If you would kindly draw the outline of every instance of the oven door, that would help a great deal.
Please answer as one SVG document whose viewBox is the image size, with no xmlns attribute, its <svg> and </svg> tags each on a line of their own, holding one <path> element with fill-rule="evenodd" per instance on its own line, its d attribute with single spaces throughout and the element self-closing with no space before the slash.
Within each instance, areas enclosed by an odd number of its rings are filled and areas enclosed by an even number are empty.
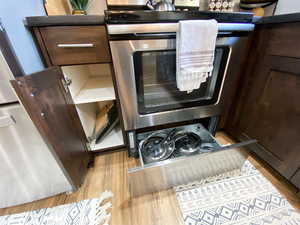
<svg viewBox="0 0 300 225">
<path fill-rule="evenodd" d="M 124 119 L 125 130 L 130 130 L 174 122 L 183 121 L 211 116 L 219 115 L 221 111 L 221 106 L 222 100 L 221 95 L 223 83 L 226 75 L 226 67 L 230 58 L 231 46 L 226 43 L 231 38 L 220 38 L 216 49 L 213 74 L 205 83 L 202 83 L 200 88 L 190 93 L 179 91 L 176 86 L 176 39 L 140 40 L 132 40 L 110 41 L 111 50 L 112 54 L 118 91 L 119 93 L 122 111 Z"/>
<path fill-rule="evenodd" d="M 199 89 L 195 90 L 190 93 L 178 90 L 176 83 L 176 52 L 174 49 L 154 50 L 145 49 L 134 52 L 132 56 L 133 60 L 137 94 L 138 110 L 139 115 L 143 115 L 186 108 L 201 106 L 214 105 L 218 104 L 220 97 L 220 92 L 230 51 L 230 47 L 226 46 L 218 46 L 215 51 L 214 69 L 212 74 L 213 75 L 207 78 L 206 82 L 202 83 Z"/>
</svg>

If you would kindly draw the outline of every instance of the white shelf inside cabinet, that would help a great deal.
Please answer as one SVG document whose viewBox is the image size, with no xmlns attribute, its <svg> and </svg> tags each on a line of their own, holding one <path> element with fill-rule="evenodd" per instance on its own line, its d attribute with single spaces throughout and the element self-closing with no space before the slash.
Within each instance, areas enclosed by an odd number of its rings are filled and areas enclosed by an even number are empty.
<svg viewBox="0 0 300 225">
<path fill-rule="evenodd" d="M 102 77 L 92 77 L 88 79 L 74 99 L 74 103 L 76 104 L 80 104 L 103 101 L 114 100 L 116 99 L 113 85 L 112 78 L 108 76 L 104 76 Z"/>
<path fill-rule="evenodd" d="M 96 144 L 95 141 L 92 141 L 90 145 L 92 151 L 100 150 L 103 149 L 110 148 L 118 146 L 124 145 L 124 143 L 122 131 L 120 125 L 115 126 L 108 135 L 104 137 L 102 141 Z"/>
</svg>

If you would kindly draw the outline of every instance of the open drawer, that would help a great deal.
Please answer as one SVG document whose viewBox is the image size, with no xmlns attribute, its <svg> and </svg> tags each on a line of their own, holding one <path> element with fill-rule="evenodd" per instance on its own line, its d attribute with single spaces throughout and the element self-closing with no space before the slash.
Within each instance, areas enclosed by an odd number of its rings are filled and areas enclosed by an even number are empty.
<svg viewBox="0 0 300 225">
<path fill-rule="evenodd" d="M 176 186 L 188 183 L 224 173 L 233 170 L 241 168 L 246 159 L 247 155 L 236 148 L 256 143 L 256 140 L 252 140 L 232 145 L 221 146 L 211 134 L 200 124 L 192 124 L 194 125 L 183 126 L 186 131 L 196 130 L 202 141 L 197 151 L 189 155 L 184 155 L 174 152 L 168 159 L 156 162 L 147 162 L 141 149 L 144 141 L 139 142 L 140 167 L 132 168 L 128 169 L 128 174 L 130 190 L 132 196 L 137 196 L 170 188 Z M 148 133 L 140 134 L 140 138 L 144 138 L 151 135 L 149 131 Z M 170 128 L 162 130 L 168 132 L 172 132 Z"/>
</svg>

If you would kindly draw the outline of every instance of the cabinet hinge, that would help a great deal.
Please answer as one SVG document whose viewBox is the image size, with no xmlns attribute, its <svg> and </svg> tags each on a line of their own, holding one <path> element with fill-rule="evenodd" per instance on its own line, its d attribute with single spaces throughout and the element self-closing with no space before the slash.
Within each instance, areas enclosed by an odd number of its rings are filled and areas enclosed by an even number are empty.
<svg viewBox="0 0 300 225">
<path fill-rule="evenodd" d="M 89 152 L 90 151 L 91 151 L 90 143 L 88 142 L 87 141 L 86 146 Z"/>
<path fill-rule="evenodd" d="M 61 79 L 62 81 L 62 83 L 64 87 L 66 92 L 69 92 L 69 90 L 68 86 L 70 86 L 72 82 L 72 81 L 69 77 L 65 76 L 63 76 L 65 77 Z"/>
</svg>

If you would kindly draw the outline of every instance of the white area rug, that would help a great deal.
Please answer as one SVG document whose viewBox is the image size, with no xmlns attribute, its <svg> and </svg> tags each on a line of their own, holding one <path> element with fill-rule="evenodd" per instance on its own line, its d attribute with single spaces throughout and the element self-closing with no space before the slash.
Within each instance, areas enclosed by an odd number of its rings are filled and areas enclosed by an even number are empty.
<svg viewBox="0 0 300 225">
<path fill-rule="evenodd" d="M 300 215 L 276 189 L 248 160 L 243 167 L 240 176 L 230 176 L 225 179 L 209 179 L 215 181 L 210 183 L 201 181 L 175 188 L 176 194 L 181 210 L 186 225 L 217 225 L 221 224 L 232 225 L 296 225 L 300 224 Z"/>
<path fill-rule="evenodd" d="M 18 214 L 9 215 L 0 217 L 0 225 L 108 225 L 111 215 L 108 210 L 112 206 L 110 202 L 103 204 L 105 200 L 112 197 L 112 193 L 107 191 L 98 198 L 90 199 L 70 204 L 63 205 L 51 208 L 46 208 L 38 210 L 26 212 Z"/>
</svg>

